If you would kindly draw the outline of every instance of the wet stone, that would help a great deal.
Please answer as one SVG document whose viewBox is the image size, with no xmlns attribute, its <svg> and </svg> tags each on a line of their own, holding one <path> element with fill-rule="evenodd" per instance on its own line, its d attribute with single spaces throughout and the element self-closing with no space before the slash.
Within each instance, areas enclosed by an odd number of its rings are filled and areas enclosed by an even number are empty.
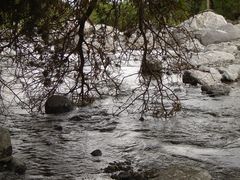
<svg viewBox="0 0 240 180">
<path fill-rule="evenodd" d="M 63 130 L 63 127 L 60 125 L 54 125 L 54 130 L 61 131 Z"/>
<path fill-rule="evenodd" d="M 201 88 L 201 90 L 210 96 L 219 96 L 228 95 L 230 92 L 231 88 L 225 85 L 221 84 L 216 84 L 214 85 L 203 85 Z"/>
<path fill-rule="evenodd" d="M 12 158 L 11 163 L 10 161 L 10 166 L 13 171 L 18 174 L 24 174 L 27 168 L 25 163 L 20 160 L 16 158 Z"/>
<path fill-rule="evenodd" d="M 109 163 L 109 164 L 104 170 L 105 173 L 109 173 L 112 179 L 123 180 L 146 180 L 148 179 L 144 171 L 134 171 L 133 166 L 132 168 L 131 162 L 127 161 L 123 162 L 115 162 Z"/>
<path fill-rule="evenodd" d="M 185 166 L 174 165 L 159 171 L 159 176 L 155 179 L 162 180 L 191 180 L 211 180 L 212 178 L 208 171 L 203 169 L 202 168 Z"/>
<path fill-rule="evenodd" d="M 102 156 L 102 154 L 101 150 L 97 149 L 91 152 L 92 157 L 93 156 Z"/>
<path fill-rule="evenodd" d="M 12 156 L 12 147 L 11 143 L 10 134 L 8 130 L 4 128 L 0 127 L 0 162 L 9 162 L 7 161 L 11 160 Z"/>
<path fill-rule="evenodd" d="M 59 95 L 54 95 L 50 97 L 49 97 L 46 102 L 45 105 L 45 110 L 46 114 L 58 114 L 68 112 L 74 109 L 74 108 L 73 104 L 67 97 Z"/>
</svg>

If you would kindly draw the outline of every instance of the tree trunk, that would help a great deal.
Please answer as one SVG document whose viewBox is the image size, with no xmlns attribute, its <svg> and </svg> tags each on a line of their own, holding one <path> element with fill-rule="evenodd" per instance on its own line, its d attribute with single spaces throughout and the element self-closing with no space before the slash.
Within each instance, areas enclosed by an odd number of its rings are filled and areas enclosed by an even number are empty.
<svg viewBox="0 0 240 180">
<path fill-rule="evenodd" d="M 207 0 L 207 9 L 210 9 L 210 0 Z"/>
</svg>

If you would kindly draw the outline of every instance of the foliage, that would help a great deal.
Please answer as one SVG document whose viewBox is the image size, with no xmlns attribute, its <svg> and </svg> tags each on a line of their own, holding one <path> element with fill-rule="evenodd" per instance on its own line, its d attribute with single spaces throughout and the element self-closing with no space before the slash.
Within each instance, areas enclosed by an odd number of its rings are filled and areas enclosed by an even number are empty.
<svg viewBox="0 0 240 180">
<path fill-rule="evenodd" d="M 106 2 L 99 1 L 97 5 L 90 18 L 94 23 L 99 24 L 104 24 L 116 27 L 118 29 L 121 31 L 125 31 L 126 30 L 131 29 L 137 26 L 137 10 L 135 6 L 130 2 L 129 1 L 125 1 L 120 4 L 116 4 L 117 2 L 110 3 Z"/>
<path fill-rule="evenodd" d="M 218 13 L 221 14 L 228 19 L 234 20 L 238 20 L 236 19 L 240 18 L 240 1 L 238 0 L 213 0 L 213 10 Z"/>
</svg>

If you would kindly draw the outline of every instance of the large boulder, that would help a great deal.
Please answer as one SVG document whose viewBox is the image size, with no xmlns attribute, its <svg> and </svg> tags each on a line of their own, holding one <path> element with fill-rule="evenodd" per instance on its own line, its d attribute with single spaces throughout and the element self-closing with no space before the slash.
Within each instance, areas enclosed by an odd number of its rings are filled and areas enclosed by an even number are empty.
<svg viewBox="0 0 240 180">
<path fill-rule="evenodd" d="M 227 67 L 221 67 L 220 66 L 219 71 L 222 75 L 222 81 L 225 82 L 233 82 L 239 79 L 240 73 L 240 64 L 232 64 Z"/>
<path fill-rule="evenodd" d="M 203 85 L 212 85 L 216 84 L 221 83 L 222 76 L 219 72 L 219 71 L 214 68 L 209 68 L 208 72 L 204 72 L 199 70 L 186 70 L 184 73 L 182 78 L 183 82 L 184 83 L 194 85 L 200 84 Z"/>
<path fill-rule="evenodd" d="M 234 54 L 238 52 L 238 46 L 232 43 L 228 42 L 222 42 L 224 43 L 215 44 L 211 44 L 207 46 L 206 46 L 204 50 L 207 51 L 219 51 L 226 52 L 232 54 Z"/>
<path fill-rule="evenodd" d="M 8 130 L 4 128 L 0 127 L 0 162 L 7 162 L 11 160 L 12 158 L 12 147 L 11 143 L 10 134 Z"/>
<path fill-rule="evenodd" d="M 26 164 L 20 160 L 15 158 L 16 157 L 12 157 L 12 148 L 10 134 L 8 130 L 4 128 L 0 127 L 0 172 L 8 171 L 12 171 L 19 174 L 24 174 L 27 168 L 26 169 Z"/>
<path fill-rule="evenodd" d="M 190 32 L 191 32 L 192 36 L 198 39 L 203 45 L 216 44 L 214 43 L 226 42 L 234 40 L 240 38 L 240 29 L 238 25 L 234 25 L 230 23 L 227 23 L 223 16 L 213 13 L 215 12 L 207 11 L 194 16 L 187 20 L 183 22 L 180 26 L 186 29 Z"/>
<path fill-rule="evenodd" d="M 46 102 L 45 105 L 45 113 L 48 114 L 56 114 L 68 112 L 72 110 L 73 110 L 74 107 L 73 104 L 67 97 L 59 95 L 54 95 L 50 97 L 49 97 Z"/>
<path fill-rule="evenodd" d="M 188 30 L 191 31 L 196 31 L 204 29 L 217 29 L 222 26 L 227 24 L 227 22 L 223 16 L 216 14 L 215 13 L 210 11 L 207 11 L 196 15 L 185 21 L 180 25 L 184 27 Z"/>
<path fill-rule="evenodd" d="M 194 54 L 190 60 L 190 64 L 192 64 L 194 66 L 207 65 L 211 65 L 216 67 L 217 66 L 221 66 L 225 64 L 231 63 L 235 61 L 235 56 L 233 54 L 225 52 L 219 51 L 209 51 L 205 52 L 201 52 L 197 54 Z"/>
<path fill-rule="evenodd" d="M 240 28 L 229 23 L 227 24 L 222 26 L 215 30 L 206 30 L 202 31 L 201 35 L 198 35 L 198 37 L 200 41 L 203 45 L 207 45 L 212 44 L 223 42 L 227 42 L 238 39 L 240 38 Z"/>
</svg>

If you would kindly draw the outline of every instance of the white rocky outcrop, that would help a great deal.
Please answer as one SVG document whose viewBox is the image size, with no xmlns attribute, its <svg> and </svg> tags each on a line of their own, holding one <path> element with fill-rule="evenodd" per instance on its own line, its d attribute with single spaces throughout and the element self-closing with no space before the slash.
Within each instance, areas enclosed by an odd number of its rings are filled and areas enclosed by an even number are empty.
<svg viewBox="0 0 240 180">
<path fill-rule="evenodd" d="M 213 13 L 215 12 L 207 11 L 209 12 L 204 12 L 196 15 L 185 21 L 180 25 L 183 26 L 188 30 L 191 31 L 194 31 L 206 29 L 217 29 L 222 26 L 227 24 L 227 22 L 223 16 Z"/>
<path fill-rule="evenodd" d="M 187 30 L 193 34 L 193 36 L 200 40 L 200 41 L 203 45 L 207 45 L 216 43 L 232 41 L 240 38 L 240 27 L 227 22 L 223 16 L 213 13 L 215 12 L 207 11 L 194 16 L 187 20 L 183 22 L 180 26 L 187 29 Z"/>
<path fill-rule="evenodd" d="M 193 55 L 190 61 L 191 64 L 195 66 L 205 65 L 220 66 L 224 64 L 234 62 L 236 60 L 234 55 L 233 54 L 221 51 L 209 51 L 205 52 L 201 52 Z"/>
</svg>

